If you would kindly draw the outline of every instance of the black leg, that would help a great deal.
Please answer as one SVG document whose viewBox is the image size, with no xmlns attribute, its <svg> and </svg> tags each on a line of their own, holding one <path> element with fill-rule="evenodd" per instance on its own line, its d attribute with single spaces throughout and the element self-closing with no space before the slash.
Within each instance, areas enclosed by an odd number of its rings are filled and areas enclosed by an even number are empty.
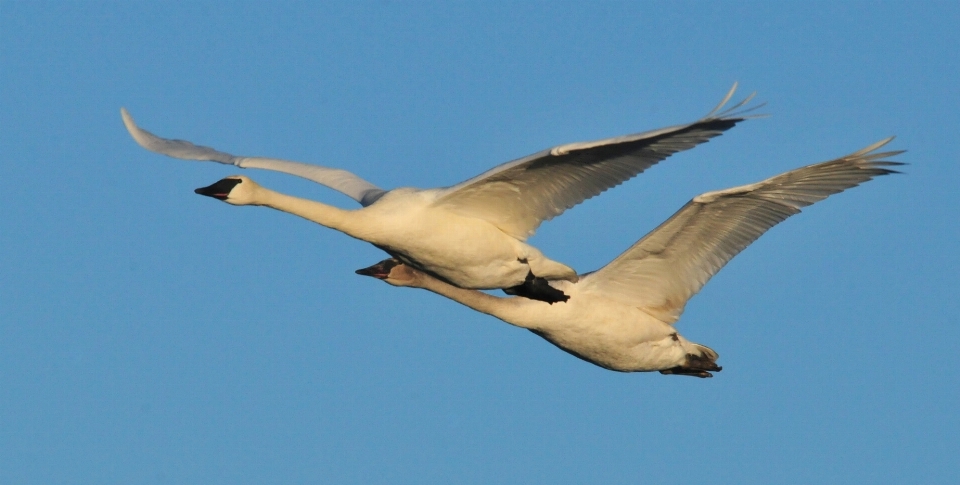
<svg viewBox="0 0 960 485">
<path fill-rule="evenodd" d="M 502 290 L 507 294 L 519 296 L 546 302 L 550 304 L 558 302 L 565 302 L 570 298 L 560 290 L 549 285 L 546 279 L 534 276 L 532 272 L 529 272 L 523 284 Z"/>
<path fill-rule="evenodd" d="M 693 354 L 687 354 L 685 364 L 681 366 L 677 366 L 672 368 L 659 371 L 661 374 L 672 375 L 683 375 L 704 378 L 714 377 L 709 371 L 721 371 L 722 367 L 717 365 L 714 360 Z"/>
</svg>

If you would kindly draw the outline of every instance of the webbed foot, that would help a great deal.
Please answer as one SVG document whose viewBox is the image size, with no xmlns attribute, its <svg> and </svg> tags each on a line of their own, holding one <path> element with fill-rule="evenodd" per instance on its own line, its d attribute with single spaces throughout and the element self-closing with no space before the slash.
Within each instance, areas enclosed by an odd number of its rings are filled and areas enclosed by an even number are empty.
<svg viewBox="0 0 960 485">
<path fill-rule="evenodd" d="M 713 377 L 710 371 L 720 372 L 723 368 L 717 365 L 714 360 L 708 357 L 691 354 L 687 354 L 686 362 L 683 365 L 659 371 L 661 374 L 676 375 L 684 375 L 705 378 Z"/>
<path fill-rule="evenodd" d="M 509 288 L 502 289 L 506 294 L 519 296 L 552 304 L 558 302 L 565 302 L 570 299 L 564 292 L 549 285 L 547 280 L 543 278 L 534 276 L 532 272 L 529 272 L 523 284 Z"/>
</svg>

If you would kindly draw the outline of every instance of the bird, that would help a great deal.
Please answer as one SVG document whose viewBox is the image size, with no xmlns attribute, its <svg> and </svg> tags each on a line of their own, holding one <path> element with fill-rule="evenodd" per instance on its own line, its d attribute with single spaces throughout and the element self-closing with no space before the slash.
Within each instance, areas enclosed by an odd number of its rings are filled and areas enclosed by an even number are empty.
<svg viewBox="0 0 960 485">
<path fill-rule="evenodd" d="M 551 305 L 530 299 L 494 296 L 480 291 L 457 288 L 394 259 L 388 259 L 367 268 L 356 270 L 358 274 L 378 278 L 394 286 L 423 288 L 518 327 L 527 329 L 568 353 L 603 368 L 624 372 L 650 372 L 706 378 L 723 369 L 717 364 L 718 354 L 712 348 L 686 340 L 674 327 L 689 300 L 729 261 L 768 230 L 807 206 L 879 176 L 901 172 L 889 168 L 904 164 L 884 159 L 898 155 L 903 151 L 875 152 L 890 141 L 892 137 L 841 158 L 789 171 L 757 183 L 701 194 L 603 268 L 581 276 L 577 282 L 553 281 L 549 283 L 570 296 L 568 301 Z"/>
<path fill-rule="evenodd" d="M 362 204 L 360 209 L 347 210 L 269 190 L 245 176 L 230 176 L 194 191 L 234 205 L 260 205 L 297 215 L 379 247 L 396 259 L 464 289 L 502 289 L 507 293 L 552 303 L 566 300 L 567 295 L 546 283 L 550 280 L 577 281 L 576 270 L 550 259 L 526 241 L 543 221 L 551 219 L 577 204 L 631 178 L 673 154 L 708 141 L 750 117 L 744 114 L 763 105 L 745 108 L 755 93 L 728 109 L 723 110 L 737 88 L 736 82 L 719 104 L 703 118 L 692 123 L 596 141 L 564 144 L 501 165 L 451 187 L 424 190 L 406 187 L 386 191 L 344 170 L 270 158 L 235 156 L 186 141 L 161 138 L 137 126 L 127 109 L 121 108 L 121 117 L 132 138 L 145 149 L 175 158 L 217 162 L 241 167 L 273 170 L 303 177 L 341 192 Z"/>
</svg>

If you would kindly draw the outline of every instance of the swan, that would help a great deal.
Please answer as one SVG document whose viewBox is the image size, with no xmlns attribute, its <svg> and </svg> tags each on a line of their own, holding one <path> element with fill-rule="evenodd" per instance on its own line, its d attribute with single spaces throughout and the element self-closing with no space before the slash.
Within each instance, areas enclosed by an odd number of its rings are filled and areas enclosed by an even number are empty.
<svg viewBox="0 0 960 485">
<path fill-rule="evenodd" d="M 347 171 L 276 159 L 253 157 L 239 157 L 181 140 L 164 139 L 138 127 L 126 109 L 120 108 L 123 121 L 134 141 L 147 150 L 180 159 L 213 161 L 243 168 L 261 168 L 300 176 L 344 193 L 361 204 L 360 210 L 345 210 L 309 200 L 292 197 L 263 188 L 247 177 L 231 176 L 194 191 L 234 205 L 260 205 L 291 213 L 380 247 L 395 258 L 463 289 L 503 289 L 508 293 L 550 302 L 565 301 L 567 295 L 547 284 L 547 280 L 577 281 L 574 269 L 550 259 L 525 242 L 544 220 L 549 220 L 573 206 L 627 180 L 673 154 L 705 142 L 748 118 L 745 113 L 760 107 L 744 108 L 754 95 L 721 112 L 736 90 L 736 82 L 717 107 L 705 117 L 692 123 L 608 139 L 557 146 L 496 167 L 476 177 L 447 188 L 427 189 L 401 188 L 385 191 Z"/>
<path fill-rule="evenodd" d="M 577 282 L 553 281 L 549 283 L 569 296 L 568 302 L 551 305 L 524 298 L 496 297 L 479 291 L 457 288 L 392 258 L 356 272 L 383 280 L 391 285 L 424 288 L 505 322 L 531 331 L 568 353 L 604 368 L 621 372 L 649 371 L 706 378 L 722 368 L 715 363 L 719 355 L 711 348 L 685 340 L 674 328 L 687 302 L 715 274 L 738 253 L 775 225 L 809 205 L 876 177 L 898 172 L 887 167 L 903 164 L 882 159 L 903 153 L 899 151 L 874 153 L 893 138 L 889 138 L 854 153 L 838 159 L 793 170 L 757 183 L 703 194 L 694 198 L 670 218 L 604 267 L 595 272 L 582 275 Z"/>
</svg>

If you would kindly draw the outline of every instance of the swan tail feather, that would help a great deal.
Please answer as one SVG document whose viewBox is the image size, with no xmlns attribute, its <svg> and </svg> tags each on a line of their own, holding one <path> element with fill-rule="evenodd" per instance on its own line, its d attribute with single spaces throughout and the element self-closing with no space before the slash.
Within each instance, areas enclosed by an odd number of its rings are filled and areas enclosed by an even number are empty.
<svg viewBox="0 0 960 485">
<path fill-rule="evenodd" d="M 711 372 L 718 372 L 723 368 L 715 363 L 719 356 L 712 348 L 697 344 L 691 344 L 694 347 L 693 352 L 687 354 L 683 364 L 668 369 L 660 370 L 659 373 L 667 375 L 684 375 L 704 378 L 708 378 L 713 376 Z"/>
</svg>

